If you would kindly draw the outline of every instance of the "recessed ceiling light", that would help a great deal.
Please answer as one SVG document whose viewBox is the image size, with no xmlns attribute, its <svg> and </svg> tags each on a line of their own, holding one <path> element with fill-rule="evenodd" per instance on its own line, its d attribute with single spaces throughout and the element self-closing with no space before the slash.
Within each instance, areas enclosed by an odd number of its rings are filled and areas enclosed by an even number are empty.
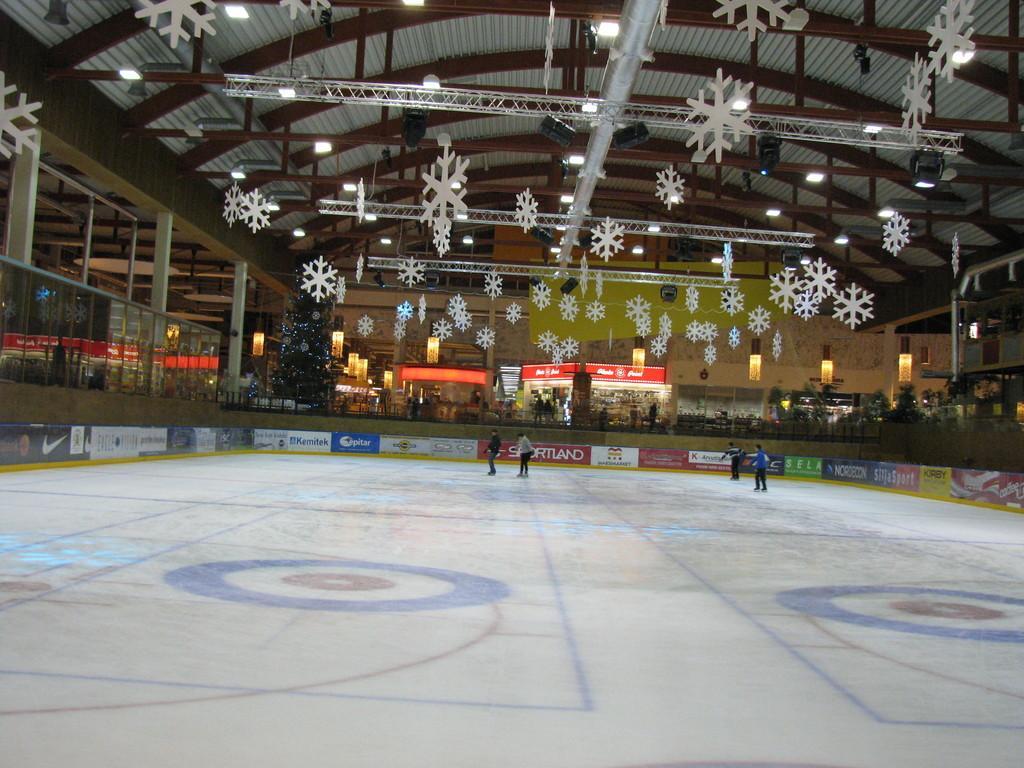
<svg viewBox="0 0 1024 768">
<path fill-rule="evenodd" d="M 812 260 L 809 254 L 805 254 L 801 255 L 800 260 L 800 264 L 806 266 L 810 264 Z"/>
<path fill-rule="evenodd" d="M 834 243 L 840 245 L 847 245 L 849 242 L 849 237 L 845 233 L 841 233 L 834 238 Z"/>
<path fill-rule="evenodd" d="M 956 50 L 952 55 L 951 60 L 956 64 L 965 64 L 974 58 L 974 52 L 969 50 Z"/>
<path fill-rule="evenodd" d="M 458 220 L 464 220 L 462 221 L 468 220 L 468 214 L 464 213 L 457 213 L 455 217 Z"/>
<path fill-rule="evenodd" d="M 357 184 L 351 183 L 343 183 L 343 190 L 346 192 L 356 192 L 358 188 Z"/>
<path fill-rule="evenodd" d="M 300 227 L 296 227 L 292 233 L 294 237 L 299 238 L 305 237 L 306 233 L 304 229 Z"/>
<path fill-rule="evenodd" d="M 119 74 L 122 79 L 132 81 L 142 80 L 142 76 L 138 70 L 133 67 L 125 67 L 120 69 L 119 70 Z"/>
<path fill-rule="evenodd" d="M 558 254 L 561 252 L 561 248 L 557 246 L 554 246 L 550 247 L 550 252 L 553 253 Z"/>
<path fill-rule="evenodd" d="M 275 199 L 272 198 L 268 200 L 267 206 L 267 210 L 274 212 L 280 211 L 280 206 L 279 202 Z"/>
<path fill-rule="evenodd" d="M 863 132 L 869 134 L 875 134 L 879 133 L 883 130 L 883 126 L 876 124 L 866 124 L 863 128 Z"/>
<path fill-rule="evenodd" d="M 462 185 L 461 182 L 457 181 L 452 181 L 450 185 L 451 189 L 456 190 L 461 189 Z"/>
<path fill-rule="evenodd" d="M 675 203 L 679 203 L 680 199 L 679 195 L 675 194 L 671 194 L 669 198 L 669 202 L 675 204 Z"/>
<path fill-rule="evenodd" d="M 580 154 L 574 154 L 569 156 L 568 161 L 571 165 L 577 165 L 575 166 L 583 165 L 585 161 L 585 156 Z"/>
<path fill-rule="evenodd" d="M 926 189 L 930 189 L 935 187 L 937 185 L 933 182 L 925 179 L 920 179 L 913 184 L 917 188 Z"/>
<path fill-rule="evenodd" d="M 314 147 L 315 153 L 320 154 L 325 154 L 330 152 L 332 148 L 332 144 L 328 141 L 321 140 L 315 142 Z"/>
<path fill-rule="evenodd" d="M 372 222 L 377 220 L 377 215 L 374 213 L 366 213 L 363 220 L 367 221 Z"/>
<path fill-rule="evenodd" d="M 560 196 L 560 202 L 564 204 L 571 204 L 575 197 L 571 194 L 564 194 Z"/>
<path fill-rule="evenodd" d="M 807 182 L 814 183 L 819 183 L 824 180 L 826 174 L 819 172 L 808 172 L 805 178 Z"/>
<path fill-rule="evenodd" d="M 393 240 L 389 237 L 381 237 L 379 242 L 383 245 L 391 245 Z"/>
<path fill-rule="evenodd" d="M 462 238 L 462 243 L 466 245 L 472 245 L 474 241 L 472 236 L 467 235 Z"/>
<path fill-rule="evenodd" d="M 423 79 L 423 87 L 430 89 L 441 89 L 441 82 L 438 76 L 432 74 L 428 74 Z"/>
<path fill-rule="evenodd" d="M 644 249 L 642 245 L 636 245 L 632 247 L 631 252 L 636 255 L 640 255 L 644 253 Z"/>
<path fill-rule="evenodd" d="M 246 178 L 246 175 L 244 171 L 238 168 L 234 168 L 230 173 L 231 177 L 237 180 L 242 180 Z"/>
<path fill-rule="evenodd" d="M 618 22 L 605 20 L 607 21 L 601 21 L 598 26 L 597 31 L 598 36 L 605 37 L 614 37 L 618 35 L 620 26 Z"/>
<path fill-rule="evenodd" d="M 749 108 L 750 104 L 748 100 L 741 98 L 737 98 L 730 105 L 732 110 L 737 111 L 743 111 Z"/>
<path fill-rule="evenodd" d="M 405 5 L 410 6 L 424 6 L 424 0 L 402 0 Z"/>
<path fill-rule="evenodd" d="M 566 231 L 567 227 L 564 225 L 559 224 L 561 225 L 556 225 L 556 230 L 559 231 Z"/>
<path fill-rule="evenodd" d="M 711 263 L 716 264 L 721 264 L 723 260 L 722 256 L 718 255 L 711 257 Z"/>
<path fill-rule="evenodd" d="M 647 231 L 653 233 L 657 233 L 661 231 L 661 226 L 656 224 L 652 224 L 647 227 Z"/>
<path fill-rule="evenodd" d="M 586 102 L 581 106 L 581 110 L 585 113 L 596 113 L 598 110 L 598 105 L 593 102 Z"/>
<path fill-rule="evenodd" d="M 280 97 L 288 99 L 295 98 L 296 92 L 294 88 L 288 87 L 279 87 L 278 89 Z"/>
<path fill-rule="evenodd" d="M 882 218 L 891 218 L 895 213 L 894 209 L 886 207 L 879 210 L 877 215 Z"/>
<path fill-rule="evenodd" d="M 246 8 L 241 5 L 233 4 L 224 6 L 225 13 L 229 18 L 236 19 L 249 19 L 249 14 Z"/>
<path fill-rule="evenodd" d="M 771 217 L 776 217 L 781 215 L 781 210 L 777 208 L 770 208 L 766 210 L 766 216 Z"/>
</svg>

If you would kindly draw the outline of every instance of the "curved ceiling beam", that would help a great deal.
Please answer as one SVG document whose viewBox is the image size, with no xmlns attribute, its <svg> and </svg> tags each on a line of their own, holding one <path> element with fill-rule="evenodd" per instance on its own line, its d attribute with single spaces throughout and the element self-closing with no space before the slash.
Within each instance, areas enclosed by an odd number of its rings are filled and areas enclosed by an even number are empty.
<svg viewBox="0 0 1024 768">
<path fill-rule="evenodd" d="M 50 48 L 47 54 L 47 66 L 57 68 L 74 67 L 103 52 L 143 32 L 148 26 L 147 22 L 136 18 L 134 9 L 128 8 L 83 30 Z"/>
</svg>

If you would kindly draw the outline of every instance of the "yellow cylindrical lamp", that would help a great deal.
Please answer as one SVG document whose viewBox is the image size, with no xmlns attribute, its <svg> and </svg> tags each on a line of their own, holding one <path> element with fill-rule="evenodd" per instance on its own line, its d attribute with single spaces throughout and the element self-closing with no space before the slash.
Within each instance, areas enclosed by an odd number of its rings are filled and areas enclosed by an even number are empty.
<svg viewBox="0 0 1024 768">
<path fill-rule="evenodd" d="M 332 332 L 331 341 L 331 356 L 335 358 L 341 358 L 343 355 L 344 340 L 345 336 L 344 331 L 337 330 Z"/>
<path fill-rule="evenodd" d="M 760 338 L 754 338 L 751 342 L 751 353 L 749 359 L 749 367 L 748 374 L 749 380 L 756 382 L 761 380 L 761 372 L 762 360 Z"/>
<path fill-rule="evenodd" d="M 393 384 L 393 372 L 390 370 L 385 370 L 383 374 L 383 387 L 386 389 L 391 389 Z"/>
<path fill-rule="evenodd" d="M 368 359 L 360 359 L 358 362 L 358 379 L 361 381 L 366 381 L 368 373 Z"/>
<path fill-rule="evenodd" d="M 903 336 L 900 340 L 900 352 L 898 360 L 898 379 L 900 383 L 910 383 L 912 379 L 912 368 L 913 364 L 912 355 L 910 352 L 910 336 Z"/>
<path fill-rule="evenodd" d="M 641 337 L 637 337 L 634 343 L 634 347 L 632 351 L 632 367 L 637 370 L 644 370 L 646 359 L 646 351 L 643 345 L 643 340 Z"/>
<path fill-rule="evenodd" d="M 824 345 L 823 350 L 821 364 L 821 371 L 820 380 L 822 385 L 829 385 L 833 384 L 834 378 L 834 368 L 831 354 L 830 345 Z"/>
<path fill-rule="evenodd" d="M 261 331 L 258 331 L 253 333 L 252 354 L 255 357 L 260 357 L 264 355 L 265 347 L 265 333 Z"/>
<path fill-rule="evenodd" d="M 426 362 L 429 364 L 437 364 L 439 360 L 440 338 L 433 336 L 427 338 L 426 355 Z"/>
</svg>

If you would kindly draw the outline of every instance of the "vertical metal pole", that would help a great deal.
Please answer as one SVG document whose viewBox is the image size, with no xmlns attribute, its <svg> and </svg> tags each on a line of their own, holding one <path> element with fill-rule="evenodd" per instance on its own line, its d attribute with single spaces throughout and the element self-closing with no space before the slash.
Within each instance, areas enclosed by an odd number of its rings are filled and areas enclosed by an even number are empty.
<svg viewBox="0 0 1024 768">
<path fill-rule="evenodd" d="M 89 194 L 89 202 L 88 213 L 84 231 L 84 244 L 82 274 L 82 283 L 87 285 L 88 281 L 90 264 L 92 243 L 91 244 L 95 209 L 95 197 Z"/>
<path fill-rule="evenodd" d="M 228 365 L 224 390 L 237 395 L 239 391 L 239 383 L 244 335 L 245 331 L 244 326 L 245 306 L 247 282 L 247 263 L 243 261 L 237 261 L 234 265 L 234 280 L 229 342 Z"/>
<path fill-rule="evenodd" d="M 135 273 L 138 230 L 138 222 L 137 220 L 132 223 L 131 238 L 129 252 L 129 259 L 127 283 L 127 297 L 130 302 L 133 298 L 133 293 Z"/>
<path fill-rule="evenodd" d="M 951 313 L 950 318 L 951 326 L 951 357 L 952 379 L 955 382 L 959 381 L 960 376 L 959 331 L 958 304 L 958 297 L 957 290 L 955 287 L 951 292 Z"/>
</svg>

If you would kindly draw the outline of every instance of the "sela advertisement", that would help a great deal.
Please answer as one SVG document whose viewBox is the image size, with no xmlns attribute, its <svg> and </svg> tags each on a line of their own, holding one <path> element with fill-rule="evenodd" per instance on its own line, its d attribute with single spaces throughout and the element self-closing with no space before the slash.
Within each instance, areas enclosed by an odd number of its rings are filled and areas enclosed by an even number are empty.
<svg viewBox="0 0 1024 768">
<path fill-rule="evenodd" d="M 592 446 L 591 451 L 591 465 L 605 467 L 622 467 L 635 468 L 639 467 L 639 448 L 634 447 Z"/>
<path fill-rule="evenodd" d="M 329 451 L 336 453 L 346 453 L 375 454 L 379 453 L 380 443 L 380 436 L 375 434 L 335 432 L 333 433 L 313 433 L 329 439 Z"/>
<path fill-rule="evenodd" d="M 581 465 L 591 465 L 591 446 L 538 443 L 533 443 L 534 453 L 530 462 L 544 464 Z M 518 443 L 512 441 L 503 441 L 498 461 L 519 461 Z M 488 441 L 480 440 L 477 444 L 477 459 L 486 460 Z"/>
<path fill-rule="evenodd" d="M 792 477 L 800 477 L 820 479 L 822 475 L 822 459 L 811 457 L 786 456 L 784 464 L 784 475 Z"/>
</svg>

